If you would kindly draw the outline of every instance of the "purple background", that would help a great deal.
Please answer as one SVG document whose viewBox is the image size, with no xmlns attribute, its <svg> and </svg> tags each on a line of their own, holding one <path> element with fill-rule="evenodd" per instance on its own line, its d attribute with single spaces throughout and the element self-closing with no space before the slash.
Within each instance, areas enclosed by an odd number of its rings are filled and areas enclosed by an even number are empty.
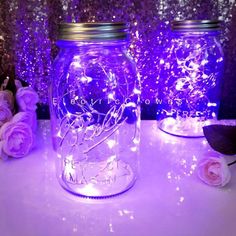
<svg viewBox="0 0 236 236">
<path fill-rule="evenodd" d="M 151 99 L 158 91 L 158 86 L 159 74 L 156 60 L 161 54 L 162 49 L 168 41 L 169 24 L 172 19 L 214 19 L 218 18 L 224 20 L 222 38 L 222 43 L 225 55 L 225 69 L 222 90 L 222 103 L 220 116 L 227 118 L 236 118 L 236 39 L 236 4 L 235 0 L 171 0 L 144 0 L 146 1 L 135 0 L 65 0 L 1 0 L 0 5 L 0 33 L 5 39 L 7 49 L 14 57 L 17 78 L 25 81 L 31 84 L 38 92 L 42 103 L 47 105 L 47 89 L 50 78 L 50 72 L 51 64 L 58 50 L 55 45 L 58 23 L 65 21 L 70 22 L 119 21 L 127 22 L 130 24 L 131 36 L 130 50 L 137 63 L 141 76 L 143 91 L 143 99 Z M 153 112 L 151 106 L 143 108 L 144 114 L 144 118 L 154 118 L 149 115 Z"/>
</svg>

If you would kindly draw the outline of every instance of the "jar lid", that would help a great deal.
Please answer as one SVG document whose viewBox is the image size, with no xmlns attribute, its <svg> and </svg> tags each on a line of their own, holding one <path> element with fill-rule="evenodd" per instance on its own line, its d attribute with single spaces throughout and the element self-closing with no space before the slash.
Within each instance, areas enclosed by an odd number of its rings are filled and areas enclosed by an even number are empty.
<svg viewBox="0 0 236 236">
<path fill-rule="evenodd" d="M 213 31 L 220 30 L 221 28 L 221 21 L 217 20 L 176 20 L 172 22 L 171 26 L 173 31 L 185 31 L 189 32 L 198 31 Z"/>
<path fill-rule="evenodd" d="M 79 41 L 96 40 L 113 40 L 126 39 L 128 34 L 128 30 L 126 24 L 121 22 L 109 22 L 105 23 L 101 22 L 103 23 L 66 23 L 60 24 L 59 29 L 59 40 Z"/>
</svg>

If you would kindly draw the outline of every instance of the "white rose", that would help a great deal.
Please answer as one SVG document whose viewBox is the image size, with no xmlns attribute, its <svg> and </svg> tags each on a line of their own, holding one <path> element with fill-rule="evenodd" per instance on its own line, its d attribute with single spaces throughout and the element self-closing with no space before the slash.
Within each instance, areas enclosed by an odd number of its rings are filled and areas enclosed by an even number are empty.
<svg viewBox="0 0 236 236">
<path fill-rule="evenodd" d="M 26 156 L 29 153 L 32 148 L 34 143 L 34 139 L 32 131 L 29 125 L 25 123 L 21 122 L 7 122 L 2 126 L 0 130 L 1 148 L 1 155 L 4 159 L 6 156 L 18 158 Z"/>
<path fill-rule="evenodd" d="M 8 90 L 2 90 L 4 91 L 0 91 L 0 104 L 6 103 L 9 109 L 10 108 L 13 112 L 14 108 L 14 97 L 12 92 Z"/>
<path fill-rule="evenodd" d="M 3 160 L 7 160 L 8 158 L 8 157 L 3 150 L 3 146 L 4 142 L 2 141 L 0 141 L 0 158 Z"/>
<path fill-rule="evenodd" d="M 21 81 L 19 80 L 15 80 L 15 85 L 17 90 L 22 87 L 23 87 Z"/>
<path fill-rule="evenodd" d="M 37 94 L 33 88 L 29 87 L 22 87 L 18 89 L 16 95 L 16 100 L 20 111 L 34 111 L 38 108 L 37 107 L 36 105 L 39 100 L 38 94 Z"/>
<path fill-rule="evenodd" d="M 12 122 L 21 122 L 26 123 L 31 127 L 33 131 L 36 131 L 37 127 L 37 117 L 35 112 L 33 111 L 34 112 L 28 111 L 24 112 L 19 112 L 13 116 Z"/>
<path fill-rule="evenodd" d="M 215 154 L 212 155 L 200 161 L 198 167 L 198 175 L 201 180 L 205 183 L 209 185 L 214 186 L 222 187 L 224 186 L 230 181 L 231 175 L 229 168 L 224 158 L 219 156 L 218 158 Z"/>
<path fill-rule="evenodd" d="M 11 111 L 8 107 L 6 103 L 2 103 L 1 105 L 0 103 L 0 127 L 5 123 L 11 120 L 12 116 L 12 112 Z"/>
</svg>

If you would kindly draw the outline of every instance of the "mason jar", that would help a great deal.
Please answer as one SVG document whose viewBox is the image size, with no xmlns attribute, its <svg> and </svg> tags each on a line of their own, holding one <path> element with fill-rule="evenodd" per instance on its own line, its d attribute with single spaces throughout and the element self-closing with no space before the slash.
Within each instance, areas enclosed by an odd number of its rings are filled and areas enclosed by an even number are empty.
<svg viewBox="0 0 236 236">
<path fill-rule="evenodd" d="M 60 51 L 54 62 L 52 81 L 50 89 L 50 105 L 52 137 L 54 150 L 57 154 L 57 176 L 61 186 L 70 192 L 77 195 L 94 198 L 110 197 L 124 192 L 133 186 L 138 175 L 138 163 L 140 123 L 140 86 L 135 64 L 127 50 L 128 36 L 128 31 L 125 23 L 69 23 L 60 25 L 58 44 Z"/>
<path fill-rule="evenodd" d="M 219 108 L 221 80 L 223 68 L 223 54 L 220 42 L 220 22 L 217 20 L 182 20 L 182 21 L 172 21 L 172 35 L 169 44 L 160 57 L 159 63 L 160 71 L 159 92 L 156 101 L 158 105 L 157 114 L 157 119 L 159 122 L 159 128 L 167 133 L 179 136 L 188 137 L 203 137 L 203 126 L 213 123 L 217 118 Z"/>
</svg>

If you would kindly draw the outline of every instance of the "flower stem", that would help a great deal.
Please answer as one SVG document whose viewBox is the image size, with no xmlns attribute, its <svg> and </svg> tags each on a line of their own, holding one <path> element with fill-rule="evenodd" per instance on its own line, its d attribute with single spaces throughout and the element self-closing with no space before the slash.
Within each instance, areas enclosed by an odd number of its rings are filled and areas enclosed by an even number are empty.
<svg viewBox="0 0 236 236">
<path fill-rule="evenodd" d="M 236 163 L 236 160 L 232 162 L 227 165 L 230 166 Z"/>
</svg>

